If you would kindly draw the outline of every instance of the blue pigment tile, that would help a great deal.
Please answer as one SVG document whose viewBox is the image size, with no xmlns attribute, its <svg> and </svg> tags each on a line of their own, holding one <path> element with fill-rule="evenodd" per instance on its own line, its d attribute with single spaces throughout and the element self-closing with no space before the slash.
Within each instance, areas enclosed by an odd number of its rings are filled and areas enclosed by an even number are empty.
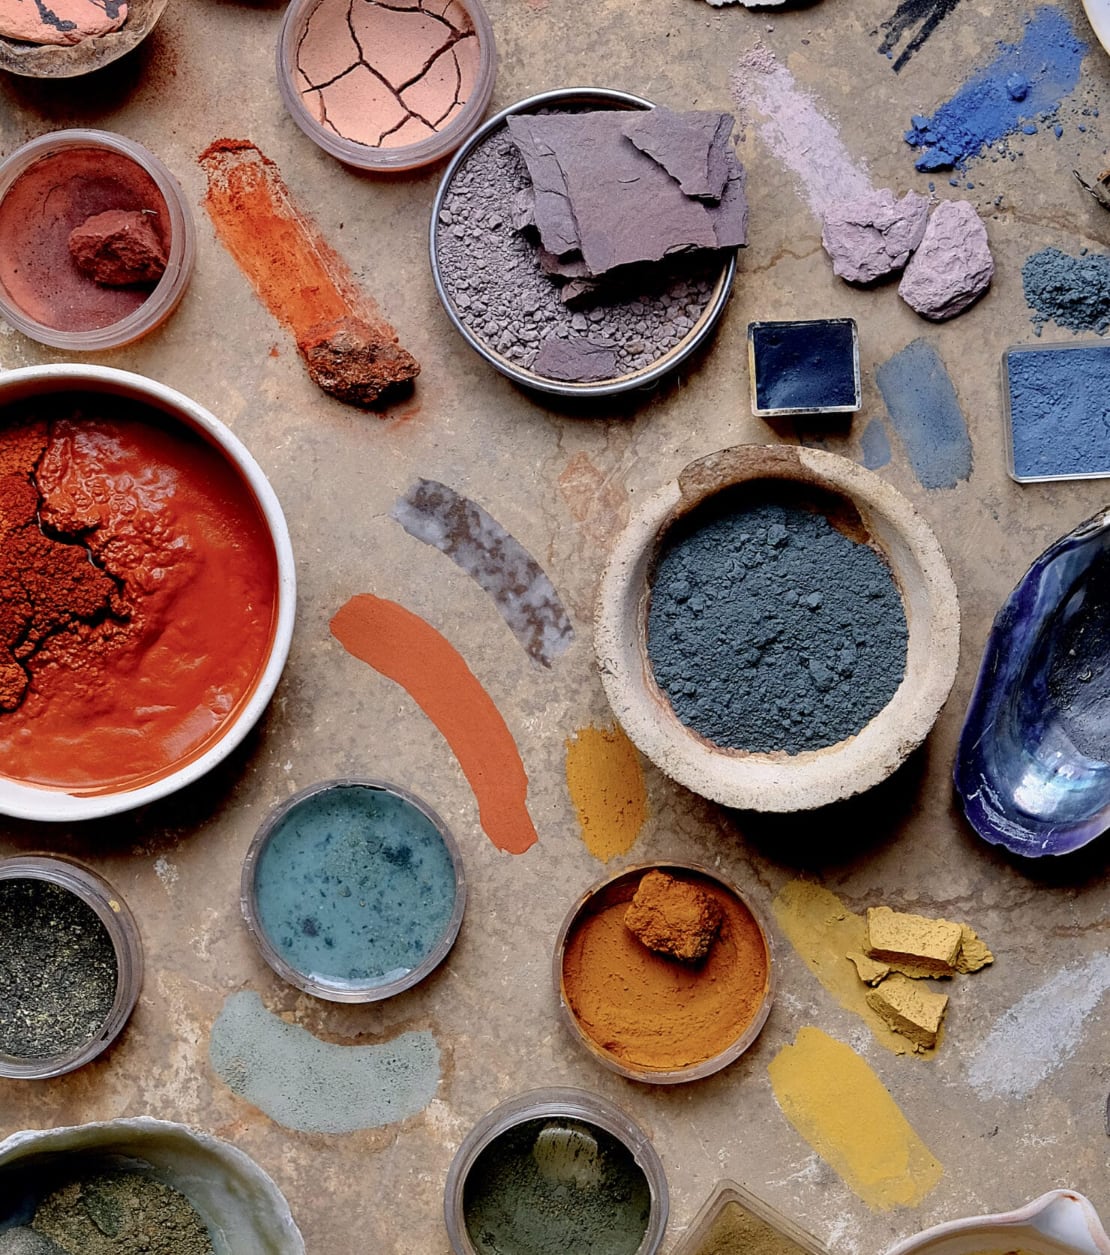
<svg viewBox="0 0 1110 1255">
<path fill-rule="evenodd" d="M 1110 343 L 1010 348 L 1003 358 L 1008 396 L 1013 475 L 1019 479 L 1101 476 L 1110 475 Z"/>
<path fill-rule="evenodd" d="M 756 415 L 800 414 L 826 412 L 855 412 L 861 406 L 857 330 L 852 319 L 827 319 L 823 320 L 750 323 L 748 329 L 749 359 L 752 381 L 752 408 Z"/>
</svg>

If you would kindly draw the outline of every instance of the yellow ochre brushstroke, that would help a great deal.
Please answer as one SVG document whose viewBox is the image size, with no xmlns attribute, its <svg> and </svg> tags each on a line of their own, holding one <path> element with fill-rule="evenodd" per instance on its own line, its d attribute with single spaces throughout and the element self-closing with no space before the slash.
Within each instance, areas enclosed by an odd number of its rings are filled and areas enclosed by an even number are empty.
<svg viewBox="0 0 1110 1255">
<path fill-rule="evenodd" d="M 641 765 L 635 749 L 622 730 L 614 726 L 604 727 L 586 726 L 566 741 L 566 776 L 569 793 L 575 808 L 585 845 L 598 860 L 606 862 L 628 851 L 634 843 L 647 817 L 646 791 Z"/>
<path fill-rule="evenodd" d="M 858 1015 L 864 1020 L 879 1043 L 897 1055 L 913 1052 L 913 1045 L 903 1036 L 894 1032 L 866 1002 L 866 996 L 871 990 L 860 978 L 847 956 L 849 952 L 859 953 L 867 949 L 866 918 L 852 912 L 830 891 L 812 882 L 797 879 L 786 884 L 773 901 L 772 907 L 777 923 L 791 945 L 824 987 L 842 1007 Z M 927 1056 L 935 1053 L 935 1047 L 919 1052 Z"/>
<path fill-rule="evenodd" d="M 767 1068 L 778 1105 L 793 1127 L 863 1201 L 877 1211 L 919 1204 L 938 1183 L 944 1168 L 930 1152 L 873 1070 L 855 1051 L 814 1027 L 803 1027 L 792 1045 L 785 1046 Z"/>
</svg>

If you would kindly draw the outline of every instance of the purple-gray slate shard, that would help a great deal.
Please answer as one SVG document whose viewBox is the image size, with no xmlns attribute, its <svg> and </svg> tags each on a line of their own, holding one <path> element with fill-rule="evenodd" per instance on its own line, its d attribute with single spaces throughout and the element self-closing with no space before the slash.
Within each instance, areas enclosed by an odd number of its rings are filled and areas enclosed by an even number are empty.
<svg viewBox="0 0 1110 1255">
<path fill-rule="evenodd" d="M 663 106 L 654 109 L 628 113 L 622 130 L 636 147 L 649 155 L 673 177 L 687 196 L 716 201 L 720 200 L 730 173 L 728 144 L 735 123 L 732 114 L 703 111 L 677 112 Z"/>
<path fill-rule="evenodd" d="M 906 268 L 898 290 L 903 299 L 922 316 L 937 321 L 954 317 L 975 301 L 990 286 L 994 270 L 986 229 L 973 205 L 965 201 L 944 201 L 933 211 L 921 242 Z"/>
<path fill-rule="evenodd" d="M 746 198 L 746 174 L 743 165 L 731 151 L 727 155 L 728 174 L 719 205 L 706 204 L 706 208 L 713 225 L 719 248 L 737 248 L 747 245 L 748 205 Z"/>
<path fill-rule="evenodd" d="M 528 115 L 518 115 L 507 118 L 509 134 L 524 160 L 532 185 L 532 218 L 545 248 L 558 256 L 579 249 L 579 235 L 571 205 L 566 181 L 562 168 L 553 151 L 541 134 L 537 134 L 535 124 L 541 119 Z"/>
<path fill-rule="evenodd" d="M 586 338 L 564 338 L 550 335 L 542 344 L 533 364 L 533 370 L 546 378 L 567 382 L 583 383 L 611 379 L 616 374 L 617 358 L 611 342 L 590 340 Z"/>
<path fill-rule="evenodd" d="M 833 203 L 823 216 L 822 243 L 832 262 L 834 273 L 848 283 L 869 284 L 903 269 L 924 235 L 928 216 L 928 199 L 912 190 L 898 201 L 890 188 L 883 188 L 852 199 Z"/>
<path fill-rule="evenodd" d="M 495 519 L 478 504 L 438 481 L 419 479 L 395 503 L 390 514 L 408 534 L 446 554 L 492 598 L 500 614 L 533 662 L 547 667 L 569 647 L 574 637 L 573 626 L 551 581 L 530 553 Z"/>
</svg>

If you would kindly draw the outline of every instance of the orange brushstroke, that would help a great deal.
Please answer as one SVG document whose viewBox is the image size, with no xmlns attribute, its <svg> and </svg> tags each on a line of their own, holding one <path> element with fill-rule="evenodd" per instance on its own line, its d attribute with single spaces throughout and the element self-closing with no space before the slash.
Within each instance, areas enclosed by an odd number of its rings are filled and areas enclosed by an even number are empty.
<svg viewBox="0 0 1110 1255">
<path fill-rule="evenodd" d="M 517 746 L 497 707 L 457 650 L 422 618 L 397 603 L 368 594 L 353 596 L 330 621 L 332 634 L 348 652 L 405 688 L 445 737 L 476 796 L 482 827 L 498 849 L 521 855 L 539 839 L 526 807 L 528 780 Z"/>
</svg>

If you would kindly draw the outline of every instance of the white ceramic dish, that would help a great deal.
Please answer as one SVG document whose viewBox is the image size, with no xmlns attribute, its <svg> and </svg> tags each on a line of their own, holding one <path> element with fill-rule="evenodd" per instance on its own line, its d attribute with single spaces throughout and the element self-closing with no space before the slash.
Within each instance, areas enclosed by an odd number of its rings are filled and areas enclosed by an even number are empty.
<svg viewBox="0 0 1110 1255">
<path fill-rule="evenodd" d="M 293 552 L 282 508 L 263 471 L 242 442 L 210 412 L 178 391 L 140 375 L 105 367 L 56 364 L 14 370 L 0 374 L 0 411 L 9 404 L 35 397 L 67 392 L 104 393 L 146 404 L 164 413 L 212 442 L 238 471 L 255 496 L 273 540 L 277 564 L 277 617 L 267 661 L 252 693 L 238 714 L 228 722 L 218 740 L 182 766 L 147 784 L 93 795 L 81 795 L 0 778 L 0 814 L 52 823 L 88 820 L 125 811 L 155 801 L 196 781 L 225 758 L 241 743 L 272 697 L 288 655 L 294 624 L 296 583 Z"/>
<path fill-rule="evenodd" d="M 1083 6 L 1089 22 L 1097 38 L 1104 50 L 1110 53 L 1110 0 L 1083 0 Z"/>
</svg>

